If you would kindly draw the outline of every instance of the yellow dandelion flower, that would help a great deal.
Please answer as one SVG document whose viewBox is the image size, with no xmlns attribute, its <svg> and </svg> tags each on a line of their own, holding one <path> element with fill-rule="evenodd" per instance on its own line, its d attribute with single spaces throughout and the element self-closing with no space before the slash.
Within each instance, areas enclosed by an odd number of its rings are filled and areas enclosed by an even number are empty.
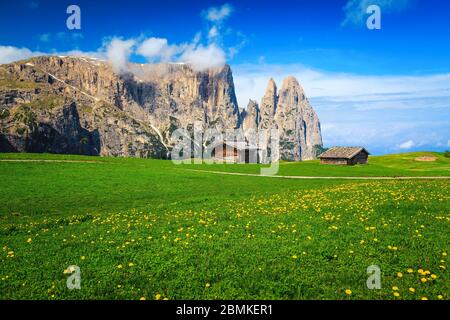
<svg viewBox="0 0 450 320">
<path fill-rule="evenodd" d="M 397 277 L 402 278 L 403 276 L 404 275 L 400 272 L 398 272 L 397 275 Z"/>
<path fill-rule="evenodd" d="M 400 295 L 400 293 L 399 292 L 395 292 L 392 294 L 396 297 L 399 297 Z"/>
<path fill-rule="evenodd" d="M 161 298 L 161 294 L 157 293 L 155 296 L 156 301 L 157 300 L 160 300 Z"/>
<path fill-rule="evenodd" d="M 146 300 L 146 298 L 145 297 L 142 297 L 138 300 L 144 301 L 142 300 Z"/>
<path fill-rule="evenodd" d="M 421 297 L 421 300 L 428 300 L 428 298 L 426 297 Z"/>
<path fill-rule="evenodd" d="M 443 297 L 442 295 L 438 295 L 437 297 L 440 301 L 441 299 L 442 301 Z"/>
<path fill-rule="evenodd" d="M 393 286 L 392 289 L 394 291 L 398 291 L 399 288 L 397 286 Z"/>
<path fill-rule="evenodd" d="M 408 268 L 407 271 L 408 273 L 412 273 L 415 271 L 411 268 Z"/>
<path fill-rule="evenodd" d="M 32 243 L 32 238 L 28 238 L 27 241 L 27 243 Z"/>
<path fill-rule="evenodd" d="M 294 259 L 298 259 L 298 256 L 297 255 L 293 255 L 292 258 L 292 259 L 296 260 Z"/>
<path fill-rule="evenodd" d="M 211 287 L 210 286 L 210 283 L 206 283 L 205 286 L 207 288 Z"/>
<path fill-rule="evenodd" d="M 352 293 L 353 292 L 349 289 L 346 289 L 345 292 L 346 295 L 351 295 Z"/>
<path fill-rule="evenodd" d="M 437 275 L 433 274 L 431 274 L 431 278 L 434 280 L 437 279 Z"/>
<path fill-rule="evenodd" d="M 442 256 L 447 256 L 447 254 L 448 253 L 444 252 L 443 251 Z"/>
<path fill-rule="evenodd" d="M 136 265 L 132 262 L 131 262 L 127 265 L 130 267 L 132 267 Z"/>
<path fill-rule="evenodd" d="M 415 293 L 415 288 L 411 287 L 410 289 L 409 287 L 409 292 L 411 293 Z"/>
<path fill-rule="evenodd" d="M 122 264 L 120 264 L 116 267 L 119 269 L 122 269 L 123 268 Z"/>
<path fill-rule="evenodd" d="M 423 283 L 427 282 L 428 280 L 426 278 L 422 278 L 419 280 Z"/>
</svg>

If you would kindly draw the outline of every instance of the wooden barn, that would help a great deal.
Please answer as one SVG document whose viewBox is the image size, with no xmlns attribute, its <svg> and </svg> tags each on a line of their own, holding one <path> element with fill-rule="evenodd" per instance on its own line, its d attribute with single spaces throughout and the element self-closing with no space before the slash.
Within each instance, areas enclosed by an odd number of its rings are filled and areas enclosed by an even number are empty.
<svg viewBox="0 0 450 320">
<path fill-rule="evenodd" d="M 367 164 L 368 160 L 369 152 L 365 148 L 361 147 L 333 147 L 318 156 L 322 164 L 346 165 Z"/>
<path fill-rule="evenodd" d="M 258 148 L 254 146 L 249 145 L 244 142 L 224 142 L 224 143 L 216 147 L 213 151 L 212 155 L 214 160 L 220 160 L 229 163 L 258 163 Z"/>
</svg>

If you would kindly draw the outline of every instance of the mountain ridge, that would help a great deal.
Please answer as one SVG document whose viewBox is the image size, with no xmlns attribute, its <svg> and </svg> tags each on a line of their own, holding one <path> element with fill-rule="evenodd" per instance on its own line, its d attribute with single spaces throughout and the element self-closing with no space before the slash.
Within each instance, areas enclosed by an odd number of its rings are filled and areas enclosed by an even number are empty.
<svg viewBox="0 0 450 320">
<path fill-rule="evenodd" d="M 191 128 L 194 122 L 201 121 L 203 128 L 230 129 L 245 129 L 257 120 L 249 119 L 259 108 L 256 102 L 252 110 L 240 110 L 237 102 L 232 71 L 229 65 L 201 72 L 193 71 L 187 64 L 160 64 L 154 65 L 132 64 L 128 73 L 117 74 L 108 62 L 86 57 L 54 56 L 41 56 L 0 66 L 0 151 L 72 153 L 107 156 L 119 156 L 168 158 L 172 146 L 171 133 L 178 128 Z M 290 160 L 299 160 L 311 158 L 311 153 L 304 143 L 289 154 L 288 149 L 282 152 L 283 158 Z M 254 126 L 259 129 L 267 129 L 283 119 L 268 118 L 265 113 L 260 113 L 266 124 Z M 286 108 L 309 108 L 309 104 L 301 105 L 294 101 L 287 101 Z M 286 95 L 298 96 L 300 90 L 296 87 L 286 89 Z M 282 139 L 294 143 L 303 143 L 301 139 Z M 292 114 L 299 119 L 299 109 Z"/>
</svg>

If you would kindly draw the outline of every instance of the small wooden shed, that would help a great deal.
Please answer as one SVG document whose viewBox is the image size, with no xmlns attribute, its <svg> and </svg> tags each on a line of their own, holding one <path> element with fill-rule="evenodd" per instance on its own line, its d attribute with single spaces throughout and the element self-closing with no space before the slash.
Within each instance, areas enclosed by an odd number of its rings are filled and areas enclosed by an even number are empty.
<svg viewBox="0 0 450 320">
<path fill-rule="evenodd" d="M 250 145 L 244 142 L 224 142 L 213 150 L 213 158 L 217 160 L 221 160 L 226 162 L 237 163 L 256 163 L 259 161 L 258 156 L 258 147 Z"/>
<path fill-rule="evenodd" d="M 318 156 L 322 164 L 346 165 L 367 164 L 368 160 L 369 152 L 363 147 L 333 147 Z"/>
</svg>

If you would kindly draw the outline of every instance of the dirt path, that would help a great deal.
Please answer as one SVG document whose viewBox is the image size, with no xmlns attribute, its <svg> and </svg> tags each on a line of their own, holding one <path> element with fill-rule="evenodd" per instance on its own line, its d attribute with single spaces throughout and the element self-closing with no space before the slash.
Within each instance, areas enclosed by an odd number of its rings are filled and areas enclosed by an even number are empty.
<svg viewBox="0 0 450 320">
<path fill-rule="evenodd" d="M 247 176 L 262 177 L 271 178 L 294 179 L 314 179 L 337 180 L 441 180 L 450 179 L 450 176 L 421 176 L 409 177 L 405 176 L 391 177 L 383 176 L 385 177 L 371 177 L 367 176 L 353 177 L 343 176 L 345 177 L 329 176 L 292 176 L 270 175 L 253 174 L 245 173 L 225 172 L 205 170 L 183 169 L 187 171 L 200 172 L 216 174 L 227 175 Z"/>
</svg>

